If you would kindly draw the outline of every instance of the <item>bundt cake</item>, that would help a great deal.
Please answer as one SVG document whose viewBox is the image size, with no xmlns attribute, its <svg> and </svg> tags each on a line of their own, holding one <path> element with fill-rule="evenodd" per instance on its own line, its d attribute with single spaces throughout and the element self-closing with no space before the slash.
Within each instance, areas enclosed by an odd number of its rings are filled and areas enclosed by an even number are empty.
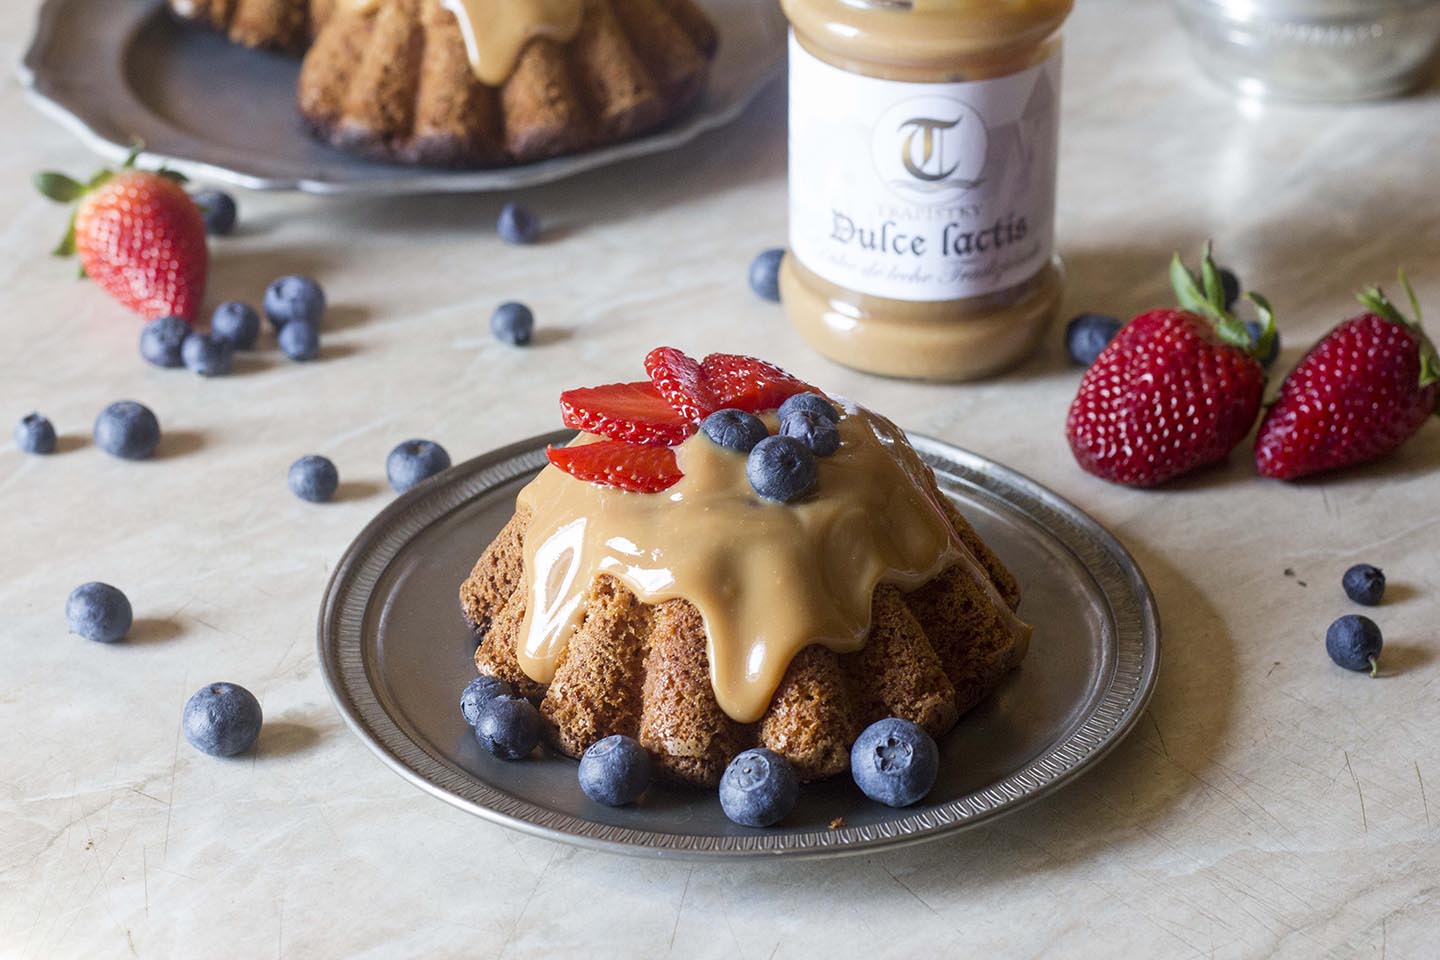
<svg viewBox="0 0 1440 960">
<path fill-rule="evenodd" d="M 232 38 L 247 45 L 306 51 L 298 88 L 299 111 L 316 136 L 342 149 L 397 162 L 456 167 L 491 167 L 530 162 L 635 137 L 666 123 L 690 106 L 701 92 L 718 42 L 714 26 L 693 0 L 170 0 L 180 15 L 226 30 Z"/>
<path fill-rule="evenodd" d="M 698 361 L 662 347 L 646 358 L 652 380 L 566 392 L 562 397 L 565 424 L 582 432 L 569 446 L 549 449 L 550 464 L 519 494 L 514 516 L 484 551 L 459 590 L 463 614 L 481 637 L 475 658 L 480 674 L 497 677 L 538 703 L 551 743 L 572 758 L 612 733 L 637 738 L 667 778 L 712 786 L 736 752 L 761 744 L 786 757 L 803 780 L 825 779 L 848 769 L 850 745 L 867 724 L 889 715 L 911 720 L 936 737 L 946 732 L 1025 656 L 1031 630 L 1015 614 L 1021 594 L 1013 576 L 938 489 L 933 474 L 890 421 L 857 406 L 821 396 L 840 440 L 793 457 L 815 465 L 809 492 L 780 503 L 755 471 L 760 449 L 775 440 L 788 452 L 810 443 L 780 403 L 813 389 L 768 363 L 727 354 Z M 758 413 L 764 439 L 748 455 L 703 419 L 721 409 Z"/>
<path fill-rule="evenodd" d="M 170 9 L 179 17 L 223 32 L 234 42 L 248 47 L 274 50 L 297 55 L 303 53 L 328 15 L 336 6 L 354 0 L 169 0 Z"/>
</svg>

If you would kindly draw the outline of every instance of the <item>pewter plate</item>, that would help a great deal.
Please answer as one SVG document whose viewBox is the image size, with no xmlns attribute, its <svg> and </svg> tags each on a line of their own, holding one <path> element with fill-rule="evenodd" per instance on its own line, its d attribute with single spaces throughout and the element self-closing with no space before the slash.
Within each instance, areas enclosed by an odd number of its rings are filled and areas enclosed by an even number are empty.
<svg viewBox="0 0 1440 960">
<path fill-rule="evenodd" d="M 232 46 L 222 35 L 173 20 L 162 0 L 46 0 L 40 11 L 35 37 L 20 69 L 21 80 L 37 104 L 105 156 L 122 159 L 137 139 L 146 144 L 145 158 L 200 179 L 226 182 L 252 189 L 294 189 L 317 194 L 384 195 L 508 190 L 550 182 L 633 157 L 671 150 L 738 117 L 765 85 L 782 71 L 785 52 L 785 24 L 777 5 L 743 0 L 699 0 L 720 28 L 721 44 L 706 93 L 696 108 L 677 122 L 647 137 L 579 154 L 516 167 L 482 171 L 439 170 L 387 164 L 354 157 L 315 141 L 303 130 L 295 102 L 299 59 Z"/>
<path fill-rule="evenodd" d="M 1120 543 L 1076 507 L 1006 467 L 937 440 L 911 437 L 949 495 L 1017 575 L 1024 591 L 1021 613 L 1036 629 L 1028 658 L 987 701 L 970 713 L 941 741 L 941 777 L 924 803 L 899 811 L 867 800 L 846 776 L 804 787 L 796 810 L 779 826 L 757 831 L 727 820 L 713 791 L 657 783 L 634 808 L 608 808 L 585 799 L 578 786 L 575 761 L 552 751 L 519 763 L 498 760 L 479 748 L 458 710 L 458 695 L 473 675 L 474 638 L 459 609 L 456 591 L 480 552 L 511 516 L 516 492 L 545 464 L 544 448 L 574 435 L 562 432 L 528 440 L 463 463 L 401 496 L 371 522 L 342 557 L 327 588 L 318 629 L 319 656 L 330 692 L 346 722 L 384 762 L 419 788 L 495 823 L 544 837 L 614 852 L 681 859 L 798 858 L 864 853 L 921 841 L 978 825 L 1060 788 L 1102 758 L 1137 722 L 1154 687 L 1160 655 L 1156 605 L 1143 576 Z"/>
</svg>

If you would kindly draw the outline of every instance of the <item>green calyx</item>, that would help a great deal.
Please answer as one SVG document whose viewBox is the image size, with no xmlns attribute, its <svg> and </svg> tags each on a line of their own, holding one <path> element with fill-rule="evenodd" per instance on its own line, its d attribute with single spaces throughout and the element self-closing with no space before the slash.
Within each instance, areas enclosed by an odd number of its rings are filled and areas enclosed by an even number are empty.
<svg viewBox="0 0 1440 960">
<path fill-rule="evenodd" d="M 1255 306 L 1261 324 L 1260 337 L 1253 343 L 1243 322 L 1227 309 L 1221 275 L 1212 257 L 1211 246 L 1208 240 L 1204 248 L 1198 279 L 1184 263 L 1178 253 L 1174 255 L 1170 267 L 1170 281 L 1180 306 L 1209 320 L 1223 341 L 1258 359 L 1269 352 L 1276 335 L 1273 309 L 1266 298 L 1256 292 L 1247 292 L 1246 296 Z"/>
<path fill-rule="evenodd" d="M 33 184 L 39 193 L 52 201 L 74 207 L 86 196 L 104 186 L 116 176 L 116 172 L 109 169 L 103 169 L 83 183 L 61 173 L 50 171 L 35 174 Z M 76 252 L 75 214 L 72 213 L 65 235 L 52 252 L 54 256 L 67 257 Z M 136 162 L 143 148 L 143 143 L 135 142 L 121 167 L 121 171 L 135 169 Z M 183 184 L 187 180 L 182 174 L 162 167 L 155 174 Z"/>
<path fill-rule="evenodd" d="M 1392 303 L 1379 286 L 1366 287 L 1356 295 L 1356 299 L 1370 312 L 1383 319 L 1401 326 L 1416 334 L 1420 341 L 1420 389 L 1425 388 L 1440 381 L 1440 354 L 1422 327 L 1422 311 L 1415 293 L 1403 269 L 1398 271 L 1398 278 L 1409 300 L 1413 318 L 1405 315 Z"/>
</svg>

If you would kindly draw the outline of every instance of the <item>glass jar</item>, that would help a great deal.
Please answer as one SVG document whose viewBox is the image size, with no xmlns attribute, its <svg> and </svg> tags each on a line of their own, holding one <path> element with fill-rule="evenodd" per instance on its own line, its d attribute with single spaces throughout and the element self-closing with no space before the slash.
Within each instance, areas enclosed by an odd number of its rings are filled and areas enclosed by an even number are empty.
<svg viewBox="0 0 1440 960">
<path fill-rule="evenodd" d="M 885 376 L 962 381 L 988 375 L 1019 361 L 1035 347 L 1059 305 L 1064 274 L 1053 250 L 1061 29 L 1073 0 L 780 0 L 790 23 L 790 247 L 779 276 L 786 314 L 814 348 L 841 364 Z"/>
</svg>

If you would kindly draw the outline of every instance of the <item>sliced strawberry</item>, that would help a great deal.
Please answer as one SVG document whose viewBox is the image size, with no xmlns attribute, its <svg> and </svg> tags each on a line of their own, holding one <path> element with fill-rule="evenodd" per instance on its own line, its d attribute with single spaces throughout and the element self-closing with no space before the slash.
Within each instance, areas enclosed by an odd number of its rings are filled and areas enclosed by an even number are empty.
<svg viewBox="0 0 1440 960">
<path fill-rule="evenodd" d="M 672 446 L 683 442 L 694 430 L 693 425 L 679 414 L 661 395 L 649 380 L 631 383 L 620 383 L 565 391 L 560 397 L 564 424 L 568 427 L 618 440 L 647 445 Z"/>
<path fill-rule="evenodd" d="M 547 456 L 551 463 L 575 478 L 640 493 L 655 493 L 671 487 L 682 478 L 674 452 L 668 447 L 644 446 L 613 440 L 605 440 L 587 444 L 548 448 Z"/>
<path fill-rule="evenodd" d="M 688 420 L 697 422 L 725 405 L 706 382 L 700 363 L 674 347 L 657 347 L 645 357 L 644 367 L 659 394 L 682 416 Z"/>
<path fill-rule="evenodd" d="M 727 354 L 710 354 L 700 363 L 701 371 L 707 384 L 720 400 L 719 408 L 734 408 L 753 413 L 776 409 L 792 395 L 813 390 L 809 385 L 780 368 L 765 361 L 746 356 Z"/>
</svg>

